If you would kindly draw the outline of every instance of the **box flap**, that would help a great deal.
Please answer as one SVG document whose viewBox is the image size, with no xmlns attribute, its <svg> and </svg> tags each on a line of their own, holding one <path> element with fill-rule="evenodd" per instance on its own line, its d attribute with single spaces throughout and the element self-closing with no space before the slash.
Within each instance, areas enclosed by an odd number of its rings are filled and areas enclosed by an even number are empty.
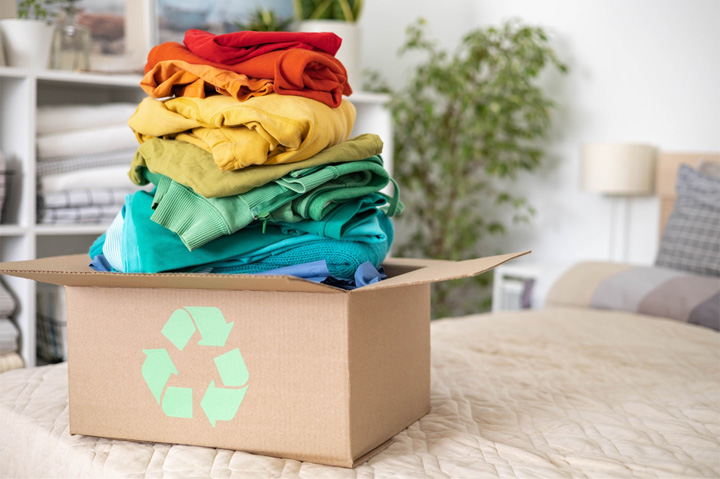
<svg viewBox="0 0 720 479">
<path fill-rule="evenodd" d="M 78 286 L 146 288 L 205 289 L 228 290 L 265 291 L 317 292 L 345 293 L 344 290 L 330 286 L 288 276 L 203 274 L 199 273 L 176 273 L 142 274 L 97 272 L 88 266 L 90 261 L 86 254 L 46 257 L 34 260 L 0 263 L 0 273 L 52 284 L 68 286 Z"/>
<path fill-rule="evenodd" d="M 406 258 L 388 257 L 383 261 L 382 265 L 384 268 L 387 275 L 392 278 L 396 276 L 403 275 L 415 270 L 435 265 L 446 263 L 452 263 L 449 261 L 441 260 Z"/>
<path fill-rule="evenodd" d="M 399 267 L 413 269 L 425 268 L 430 266 L 451 263 L 455 263 L 454 261 L 429 259 L 410 258 L 392 257 L 388 257 L 382 263 L 384 267 Z"/>
<path fill-rule="evenodd" d="M 89 267 L 89 259 L 86 254 L 59 256 L 23 261 L 0 263 L 0 273 L 52 284 L 69 286 L 124 287 L 231 290 L 349 293 L 417 284 L 436 282 L 473 276 L 483 273 L 511 259 L 530 253 L 522 252 L 455 262 L 451 261 L 402 258 L 388 258 L 383 264 L 390 277 L 383 281 L 351 291 L 347 291 L 327 285 L 289 276 L 204 274 L 200 273 L 171 273 L 149 274 L 96 272 Z"/>
<path fill-rule="evenodd" d="M 527 251 L 461 261 L 444 261 L 432 262 L 428 266 L 413 270 L 398 276 L 391 277 L 382 281 L 353 291 L 361 292 L 372 290 L 427 283 L 439 282 L 456 279 L 475 276 L 490 270 L 497 266 L 510 260 L 531 253 Z"/>
</svg>

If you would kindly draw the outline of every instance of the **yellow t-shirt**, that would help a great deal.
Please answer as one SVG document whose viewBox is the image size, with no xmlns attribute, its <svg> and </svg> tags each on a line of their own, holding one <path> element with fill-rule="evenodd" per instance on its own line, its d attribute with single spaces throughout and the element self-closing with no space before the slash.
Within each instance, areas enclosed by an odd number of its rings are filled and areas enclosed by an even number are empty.
<svg viewBox="0 0 720 479">
<path fill-rule="evenodd" d="M 128 123 L 141 143 L 151 138 L 173 138 L 193 144 L 211 153 L 215 161 L 222 170 L 233 170 L 252 165 L 290 163 L 307 159 L 324 149 L 347 140 L 353 128 L 356 115 L 355 107 L 347 100 L 343 100 L 339 108 L 331 108 L 320 102 L 301 97 L 271 94 L 259 97 L 254 97 L 242 102 L 228 96 L 220 95 L 203 98 L 179 97 L 164 101 L 146 98 L 140 103 L 137 110 Z"/>
</svg>

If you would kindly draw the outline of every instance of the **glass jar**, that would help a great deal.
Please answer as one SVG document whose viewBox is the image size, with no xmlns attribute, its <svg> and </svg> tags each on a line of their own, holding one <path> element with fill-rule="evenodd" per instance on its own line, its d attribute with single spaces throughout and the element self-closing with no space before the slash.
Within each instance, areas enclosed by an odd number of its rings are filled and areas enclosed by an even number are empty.
<svg viewBox="0 0 720 479">
<path fill-rule="evenodd" d="M 86 71 L 90 69 L 91 32 L 88 28 L 77 24 L 77 18 L 75 9 L 65 10 L 63 17 L 59 21 L 55 28 L 52 45 L 51 54 L 50 68 L 53 69 L 77 71 Z"/>
</svg>

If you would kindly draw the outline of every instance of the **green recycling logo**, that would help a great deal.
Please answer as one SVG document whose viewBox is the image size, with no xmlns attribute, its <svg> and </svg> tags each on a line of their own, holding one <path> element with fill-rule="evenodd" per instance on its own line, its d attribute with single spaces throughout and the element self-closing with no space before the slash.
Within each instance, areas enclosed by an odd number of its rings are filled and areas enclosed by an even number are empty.
<svg viewBox="0 0 720 479">
<path fill-rule="evenodd" d="M 222 382 L 222 388 L 211 380 L 199 404 L 214 428 L 217 421 L 229 421 L 234 418 L 246 393 L 249 374 L 243 358 L 237 347 L 214 358 L 214 362 Z M 221 311 L 215 307 L 184 307 L 174 311 L 163 328 L 161 332 L 179 351 L 183 350 L 197 330 L 201 337 L 197 345 L 224 347 L 235 322 L 227 323 Z M 193 418 L 193 388 L 179 387 L 165 387 L 172 374 L 179 375 L 166 349 L 147 349 L 142 351 L 146 356 L 142 369 L 142 375 L 156 400 L 167 416 L 178 418 Z"/>
</svg>

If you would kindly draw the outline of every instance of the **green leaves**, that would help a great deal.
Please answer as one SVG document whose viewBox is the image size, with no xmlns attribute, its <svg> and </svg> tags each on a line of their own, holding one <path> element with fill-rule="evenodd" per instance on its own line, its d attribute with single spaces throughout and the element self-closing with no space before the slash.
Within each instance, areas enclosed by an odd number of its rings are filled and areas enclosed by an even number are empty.
<svg viewBox="0 0 720 479">
<path fill-rule="evenodd" d="M 362 0 L 293 0 L 294 8 L 297 19 L 302 20 L 339 20 L 349 22 L 355 22 L 358 20 L 363 4 Z"/>
<path fill-rule="evenodd" d="M 550 127 L 550 113 L 554 105 L 537 84 L 538 77 L 549 67 L 564 73 L 568 68 L 558 60 L 543 30 L 512 20 L 500 26 L 474 30 L 465 35 L 454 53 L 440 50 L 436 41 L 426 38 L 423 19 L 407 28 L 406 42 L 399 51 L 420 53 L 424 59 L 415 69 L 405 87 L 391 92 L 390 108 L 394 119 L 395 175 L 402 188 L 407 210 L 397 221 L 398 237 L 408 239 L 397 246 L 399 255 L 458 260 L 497 253 L 483 244 L 487 237 L 505 234 L 508 224 L 515 222 L 529 222 L 535 212 L 511 181 L 521 172 L 530 172 L 540 167 L 544 158 L 543 141 Z M 434 314 L 460 314 L 477 311 L 478 305 L 487 303 L 487 293 L 473 288 L 488 284 L 488 280 L 467 280 L 470 290 L 459 288 L 460 295 L 442 285 L 435 288 Z M 459 297 L 476 299 L 469 303 Z M 385 90 L 390 90 L 384 82 L 379 82 Z"/>
<path fill-rule="evenodd" d="M 21 19 L 28 19 L 47 20 L 50 16 L 47 6 L 55 2 L 54 1 L 32 0 L 22 0 L 18 3 L 17 10 L 17 16 Z"/>
<path fill-rule="evenodd" d="M 260 7 L 251 13 L 246 23 L 240 22 L 236 22 L 236 25 L 239 31 L 263 31 L 268 32 L 289 31 L 292 23 L 293 18 L 282 18 L 277 16 L 274 10 Z"/>
<path fill-rule="evenodd" d="M 57 16 L 57 9 L 53 10 L 48 8 L 52 5 L 58 5 L 60 9 L 69 14 L 74 14 L 77 9 L 77 3 L 81 0 L 19 0 L 17 7 L 17 15 L 19 19 L 30 19 L 43 20 L 49 23 L 53 18 Z"/>
</svg>

